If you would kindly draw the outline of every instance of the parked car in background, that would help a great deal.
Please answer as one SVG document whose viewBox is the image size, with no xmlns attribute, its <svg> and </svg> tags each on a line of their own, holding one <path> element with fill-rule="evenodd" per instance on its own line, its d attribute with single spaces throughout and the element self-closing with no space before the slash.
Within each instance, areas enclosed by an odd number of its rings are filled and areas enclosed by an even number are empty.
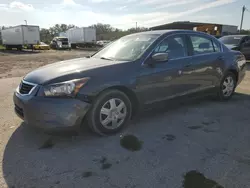
<svg viewBox="0 0 250 188">
<path fill-rule="evenodd" d="M 172 31 L 164 30 L 157 30 L 132 34 L 121 38 L 97 52 L 88 58 L 79 58 L 48 65 L 28 73 L 23 79 L 14 94 L 15 113 L 31 126 L 36 126 L 48 130 L 77 127 L 83 124 L 88 124 L 93 131 L 101 135 L 108 135 L 120 131 L 129 121 L 138 109 L 142 109 L 155 103 L 185 96 L 196 96 L 212 94 L 221 100 L 228 100 L 233 96 L 236 86 L 244 79 L 246 68 L 246 61 L 241 52 L 229 50 L 226 46 L 210 35 L 194 31 L 176 30 Z"/>
<path fill-rule="evenodd" d="M 69 41 L 67 37 L 57 37 L 53 38 L 53 39 L 50 44 L 50 46 L 52 49 L 56 49 L 58 50 L 62 49 L 66 49 L 70 50 L 71 48 L 71 43 L 70 45 Z"/>
<path fill-rule="evenodd" d="M 218 39 L 222 37 L 221 35 L 215 35 L 214 37 Z"/>
<path fill-rule="evenodd" d="M 103 47 L 104 46 L 105 46 L 111 42 L 112 41 L 106 40 L 100 40 L 102 41 L 97 41 L 96 44 Z"/>
<path fill-rule="evenodd" d="M 50 46 L 43 42 L 40 42 L 40 44 L 34 45 L 33 44 L 33 49 L 36 50 L 50 50 Z"/>
<path fill-rule="evenodd" d="M 233 50 L 237 50 L 242 52 L 248 60 L 249 58 L 250 60 L 250 36 L 246 35 L 228 35 L 220 38 L 219 40 L 226 45 L 229 49 Z"/>
</svg>

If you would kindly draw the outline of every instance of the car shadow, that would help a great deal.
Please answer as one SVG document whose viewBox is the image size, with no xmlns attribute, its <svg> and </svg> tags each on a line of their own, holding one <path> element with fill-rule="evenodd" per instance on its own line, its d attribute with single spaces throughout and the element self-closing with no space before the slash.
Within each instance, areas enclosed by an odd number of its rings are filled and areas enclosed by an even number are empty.
<svg viewBox="0 0 250 188">
<path fill-rule="evenodd" d="M 31 172 L 34 167 L 39 164 L 43 163 L 43 165 L 49 168 L 54 168 L 53 163 L 50 162 L 50 158 L 64 156 L 56 162 L 61 163 L 62 169 L 60 166 L 56 168 L 59 172 L 61 171 L 65 171 L 63 166 L 65 163 L 66 167 L 71 157 L 71 153 L 69 151 L 78 148 L 79 156 L 81 153 L 79 150 L 84 143 L 88 145 L 94 140 L 99 143 L 103 143 L 97 139 L 103 139 L 95 135 L 88 130 L 85 131 L 77 135 L 75 131 L 65 132 L 53 132 L 53 134 L 42 133 L 39 129 L 35 129 L 30 127 L 25 123 L 21 123 L 19 127 L 14 131 L 9 140 L 5 148 L 3 157 L 2 166 L 2 170 L 6 183 L 10 188 L 29 187 L 38 187 L 42 185 L 36 185 L 36 179 L 40 179 L 43 169 L 39 172 L 35 171 Z M 30 185 L 34 182 L 33 186 Z M 21 178 L 23 180 L 20 182 Z M 43 154 L 45 157 L 43 158 Z"/>
<path fill-rule="evenodd" d="M 37 54 L 42 52 L 35 50 L 31 51 L 33 50 L 27 50 L 25 49 L 20 51 L 16 50 L 7 50 L 3 49 L 3 51 L 1 48 L 0 53 L 6 54 L 6 55 L 8 54 L 11 55 L 9 54 L 14 55 L 20 55 L 33 54 Z"/>
<path fill-rule="evenodd" d="M 78 163 L 88 160 L 90 164 L 94 160 L 94 156 L 98 152 L 104 155 L 109 152 L 105 149 L 100 152 L 101 148 L 106 147 L 109 149 L 111 148 L 121 155 L 123 155 L 121 150 L 118 148 L 114 148 L 118 146 L 119 135 L 108 137 L 99 137 L 92 133 L 86 128 L 78 136 L 73 133 L 58 135 L 51 135 L 45 134 L 35 129 L 32 129 L 23 122 L 13 133 L 9 139 L 4 151 L 2 166 L 2 171 L 6 182 L 9 187 L 36 187 L 36 182 L 42 179 L 47 187 L 55 183 L 48 179 L 50 175 L 56 178 L 64 173 L 73 173 L 79 165 Z M 164 116 L 166 112 L 172 114 L 185 113 L 190 108 L 194 106 L 202 107 L 208 103 L 217 103 L 217 101 L 211 101 L 211 97 L 207 97 L 184 101 L 177 103 L 163 103 L 140 113 L 132 122 L 132 127 L 134 123 L 140 129 L 148 129 L 144 127 L 146 121 L 156 121 Z M 250 100 L 250 95 L 237 93 L 229 103 L 234 103 L 241 100 Z M 124 130 L 125 133 L 128 130 Z M 109 146 L 103 146 L 107 144 Z"/>
</svg>

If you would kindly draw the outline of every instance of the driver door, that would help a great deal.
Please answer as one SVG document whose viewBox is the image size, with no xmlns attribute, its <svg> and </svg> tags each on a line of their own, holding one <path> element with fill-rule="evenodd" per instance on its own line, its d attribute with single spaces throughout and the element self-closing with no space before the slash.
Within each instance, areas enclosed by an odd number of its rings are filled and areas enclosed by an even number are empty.
<svg viewBox="0 0 250 188">
<path fill-rule="evenodd" d="M 139 91 L 139 95 L 141 100 L 146 104 L 150 104 L 156 102 L 168 99 L 181 95 L 189 90 L 188 86 L 186 84 L 185 77 L 182 73 L 183 68 L 185 67 L 187 62 L 192 61 L 188 54 L 186 39 L 186 35 L 182 34 L 180 35 L 172 35 L 166 38 L 161 42 L 159 43 L 141 68 L 140 73 L 137 79 L 137 91 Z M 157 62 L 151 57 L 157 53 L 168 53 L 168 60 L 161 62 Z"/>
</svg>

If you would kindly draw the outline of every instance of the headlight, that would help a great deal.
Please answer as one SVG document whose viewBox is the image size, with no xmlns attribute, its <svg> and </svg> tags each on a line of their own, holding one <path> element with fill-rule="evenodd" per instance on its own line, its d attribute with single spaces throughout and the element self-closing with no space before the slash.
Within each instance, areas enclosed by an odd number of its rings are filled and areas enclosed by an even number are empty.
<svg viewBox="0 0 250 188">
<path fill-rule="evenodd" d="M 85 77 L 85 78 L 73 80 L 65 82 L 53 84 L 46 86 L 44 86 L 44 95 L 47 96 L 68 96 L 73 97 L 79 92 L 80 88 L 84 86 L 90 78 L 89 77 Z"/>
</svg>

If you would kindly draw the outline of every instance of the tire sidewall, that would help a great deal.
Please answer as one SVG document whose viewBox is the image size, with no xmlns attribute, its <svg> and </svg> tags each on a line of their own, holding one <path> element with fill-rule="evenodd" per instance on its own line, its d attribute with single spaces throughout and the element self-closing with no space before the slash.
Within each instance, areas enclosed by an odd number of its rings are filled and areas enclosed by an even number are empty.
<svg viewBox="0 0 250 188">
<path fill-rule="evenodd" d="M 124 93 L 117 90 L 108 90 L 100 95 L 94 103 L 93 107 L 90 112 L 89 115 L 90 115 L 88 119 L 91 120 L 88 122 L 91 129 L 95 132 L 101 135 L 108 135 L 116 133 L 120 131 L 127 125 L 129 120 L 130 120 L 132 112 L 132 107 L 131 103 L 129 99 Z M 101 124 L 100 119 L 100 113 L 102 106 L 109 100 L 113 98 L 116 98 L 121 100 L 125 103 L 127 110 L 127 115 L 124 121 L 118 128 L 114 129 L 107 129 Z"/>
<path fill-rule="evenodd" d="M 223 78 L 220 85 L 219 91 L 219 95 L 220 99 L 225 100 L 229 100 L 233 95 L 235 91 L 236 86 L 237 82 L 236 84 L 236 78 L 234 74 L 230 72 L 226 74 Z M 226 78 L 229 77 L 229 76 L 233 78 L 234 86 L 234 87 L 233 91 L 230 96 L 224 96 L 223 91 L 223 84 Z"/>
</svg>

